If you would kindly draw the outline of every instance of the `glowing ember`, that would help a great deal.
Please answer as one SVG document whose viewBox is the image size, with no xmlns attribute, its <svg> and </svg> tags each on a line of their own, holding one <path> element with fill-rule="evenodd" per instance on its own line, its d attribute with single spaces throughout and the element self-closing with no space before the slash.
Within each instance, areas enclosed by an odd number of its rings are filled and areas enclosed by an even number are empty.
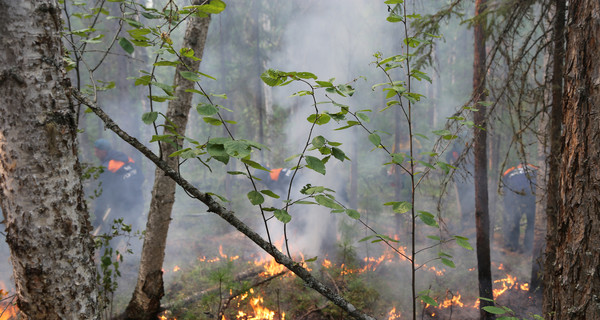
<svg viewBox="0 0 600 320">
<path fill-rule="evenodd" d="M 180 270 L 180 267 L 176 266 L 175 266 L 173 270 L 173 272 L 176 272 Z"/>
<path fill-rule="evenodd" d="M 504 270 L 504 267 L 502 263 L 501 263 L 498 268 L 498 270 Z"/>
<path fill-rule="evenodd" d="M 170 317 L 170 311 L 166 310 L 160 315 L 158 317 L 159 320 L 176 320 L 176 318 Z"/>
</svg>

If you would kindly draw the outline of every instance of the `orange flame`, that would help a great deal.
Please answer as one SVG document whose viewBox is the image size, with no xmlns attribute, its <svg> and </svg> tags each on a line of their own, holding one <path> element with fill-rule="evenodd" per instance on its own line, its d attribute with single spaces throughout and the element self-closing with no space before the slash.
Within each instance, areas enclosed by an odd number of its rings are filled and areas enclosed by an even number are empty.
<svg viewBox="0 0 600 320">
<path fill-rule="evenodd" d="M 179 266 L 175 266 L 173 270 L 173 272 L 176 272 L 180 270 L 180 267 Z"/>
<path fill-rule="evenodd" d="M 326 259 L 325 258 L 322 264 L 323 267 L 326 268 L 331 268 L 332 264 L 330 260 Z"/>
<path fill-rule="evenodd" d="M 400 312 L 396 312 L 396 308 L 394 306 L 390 311 L 387 316 L 387 320 L 394 320 L 399 319 L 401 318 L 401 314 Z"/>
<path fill-rule="evenodd" d="M 254 315 L 247 314 L 242 311 L 238 311 L 237 319 L 254 320 L 271 320 L 275 319 L 275 311 L 270 310 L 267 308 L 262 306 L 263 298 L 259 296 L 260 297 L 252 298 L 251 297 L 250 304 L 253 310 Z M 285 313 L 282 313 L 281 319 L 285 319 Z"/>
<path fill-rule="evenodd" d="M 456 295 L 453 295 L 452 298 L 447 299 L 440 303 L 439 308 L 447 308 L 451 306 L 454 306 L 463 307 L 464 305 L 465 304 L 460 301 L 461 300 L 461 296 L 457 291 Z"/>
<path fill-rule="evenodd" d="M 0 320 L 6 320 L 16 318 L 19 310 L 17 306 L 13 304 L 6 302 L 0 302 Z M 3 298 L 8 295 L 8 292 L 4 283 L 0 281 L 0 299 Z M 9 298 L 6 299 L 10 300 Z"/>
</svg>

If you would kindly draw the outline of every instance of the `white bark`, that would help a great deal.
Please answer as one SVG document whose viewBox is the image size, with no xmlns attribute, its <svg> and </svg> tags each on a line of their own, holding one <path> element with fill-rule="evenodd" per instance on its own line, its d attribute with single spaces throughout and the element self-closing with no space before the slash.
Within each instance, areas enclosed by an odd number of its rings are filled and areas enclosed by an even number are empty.
<svg viewBox="0 0 600 320">
<path fill-rule="evenodd" d="M 61 26 L 59 17 L 60 11 L 55 1 L 50 0 L 24 1 L 0 0 L 0 95 L 3 100 L 0 104 L 0 199 L 6 219 L 7 239 L 10 249 L 19 307 L 30 319 L 97 319 L 97 294 L 93 256 L 93 244 L 80 179 L 80 169 L 77 157 L 75 110 L 65 90 L 68 85 L 62 66 L 62 46 L 59 33 Z"/>
</svg>

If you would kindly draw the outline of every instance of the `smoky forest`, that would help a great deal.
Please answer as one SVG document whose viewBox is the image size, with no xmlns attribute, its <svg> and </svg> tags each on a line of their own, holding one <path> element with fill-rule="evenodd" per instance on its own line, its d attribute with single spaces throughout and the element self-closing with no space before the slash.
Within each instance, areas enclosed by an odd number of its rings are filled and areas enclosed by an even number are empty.
<svg viewBox="0 0 600 320">
<path fill-rule="evenodd" d="M 216 319 L 220 320 L 413 319 L 600 319 L 600 40 L 600 2 L 589 0 L 420 0 L 0 0 L 0 151 L 0 320 L 33 319 Z"/>
</svg>

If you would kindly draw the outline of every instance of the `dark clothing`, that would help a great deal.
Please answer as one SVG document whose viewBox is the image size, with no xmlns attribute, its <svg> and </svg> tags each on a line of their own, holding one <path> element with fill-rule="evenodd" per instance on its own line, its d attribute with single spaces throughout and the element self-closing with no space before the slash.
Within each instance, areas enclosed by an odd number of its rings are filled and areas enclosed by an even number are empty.
<svg viewBox="0 0 600 320">
<path fill-rule="evenodd" d="M 114 219 L 124 218 L 124 223 L 132 225 L 133 230 L 138 229 L 143 207 L 143 200 L 141 188 L 144 178 L 142 172 L 134 161 L 123 153 L 113 150 L 108 150 L 102 162 L 103 171 L 99 178 L 101 194 L 97 199 L 95 203 L 95 228 L 102 226 L 102 233 L 111 231 L 106 228 L 112 223 Z"/>
<path fill-rule="evenodd" d="M 504 208 L 504 244 L 507 250 L 515 251 L 519 249 L 520 227 L 520 220 L 524 214 L 526 217 L 527 223 L 525 232 L 523 248 L 530 251 L 533 241 L 533 235 L 535 215 L 535 200 L 536 166 L 528 165 L 521 165 L 509 169 L 503 174 Z"/>
</svg>

